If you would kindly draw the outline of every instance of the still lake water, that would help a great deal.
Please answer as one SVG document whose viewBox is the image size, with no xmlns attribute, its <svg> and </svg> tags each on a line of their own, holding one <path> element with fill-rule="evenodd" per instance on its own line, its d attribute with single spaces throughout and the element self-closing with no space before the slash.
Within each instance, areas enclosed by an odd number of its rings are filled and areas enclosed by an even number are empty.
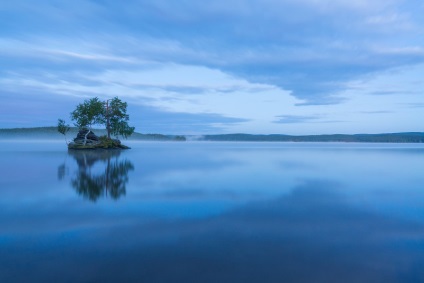
<svg viewBox="0 0 424 283">
<path fill-rule="evenodd" d="M 264 143 L 140 142 L 127 143 L 133 148 L 127 151 L 68 153 L 63 142 L 16 142 L 0 141 L 0 282 L 280 282 L 424 282 L 424 145 L 414 144 Z"/>
</svg>

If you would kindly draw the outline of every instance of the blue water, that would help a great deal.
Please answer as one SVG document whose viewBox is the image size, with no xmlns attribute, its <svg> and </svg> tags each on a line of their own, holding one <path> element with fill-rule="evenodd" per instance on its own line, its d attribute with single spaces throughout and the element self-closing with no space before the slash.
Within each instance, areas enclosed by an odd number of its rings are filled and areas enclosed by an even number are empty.
<svg viewBox="0 0 424 283">
<path fill-rule="evenodd" d="M 64 142 L 22 142 L 0 141 L 0 282 L 386 282 L 424 282 L 424 145 L 414 144 L 272 143 L 130 142 L 131 150 L 106 152 L 67 152 Z"/>
</svg>

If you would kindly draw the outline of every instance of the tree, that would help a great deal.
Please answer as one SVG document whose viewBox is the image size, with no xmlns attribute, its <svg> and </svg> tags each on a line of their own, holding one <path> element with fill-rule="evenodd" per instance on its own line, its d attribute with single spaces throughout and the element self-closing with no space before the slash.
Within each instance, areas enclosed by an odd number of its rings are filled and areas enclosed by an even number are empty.
<svg viewBox="0 0 424 283">
<path fill-rule="evenodd" d="M 97 97 L 86 100 L 77 106 L 75 110 L 71 114 L 71 118 L 76 126 L 81 130 L 84 129 L 88 129 L 85 135 L 84 144 L 85 146 L 88 134 L 90 133 L 94 125 L 105 125 L 106 127 L 108 140 L 112 135 L 126 138 L 132 134 L 135 128 L 128 125 L 129 115 L 126 113 L 127 109 L 127 103 L 122 101 L 118 97 L 102 102 Z"/>
<path fill-rule="evenodd" d="M 93 125 L 97 125 L 104 124 L 105 119 L 104 114 L 104 107 L 103 103 L 96 97 L 85 101 L 77 106 L 75 110 L 71 114 L 71 119 L 76 122 L 74 124 L 80 129 L 88 129 L 87 133 L 85 134 L 84 145 L 86 144 L 88 134 L 91 132 Z"/>
<path fill-rule="evenodd" d="M 127 103 L 121 101 L 118 97 L 114 97 L 116 98 L 111 99 L 109 105 L 109 100 L 106 101 L 104 114 L 107 133 L 108 138 L 110 139 L 111 134 L 115 136 L 121 136 L 125 138 L 129 136 L 133 133 L 135 128 L 128 125 L 129 115 L 126 113 L 127 109 Z"/>
<path fill-rule="evenodd" d="M 65 136 L 65 140 L 66 144 L 68 144 L 66 136 L 67 132 L 69 132 L 70 128 L 71 127 L 67 124 L 66 124 L 65 120 L 59 119 L 58 120 L 58 124 L 57 129 L 58 127 L 58 132 L 64 135 Z"/>
</svg>

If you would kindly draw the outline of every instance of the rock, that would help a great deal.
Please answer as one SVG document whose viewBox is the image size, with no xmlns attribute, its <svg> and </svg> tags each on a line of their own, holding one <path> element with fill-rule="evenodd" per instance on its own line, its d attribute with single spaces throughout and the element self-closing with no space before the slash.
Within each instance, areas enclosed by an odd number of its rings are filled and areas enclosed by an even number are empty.
<svg viewBox="0 0 424 283">
<path fill-rule="evenodd" d="M 78 133 L 76 139 L 75 137 L 74 141 L 79 140 L 84 140 L 85 138 L 85 136 L 88 132 L 87 139 L 88 140 L 95 141 L 99 141 L 99 137 L 98 137 L 91 131 L 87 129 L 81 129 Z"/>
<path fill-rule="evenodd" d="M 91 147 L 100 144 L 100 140 L 98 136 L 97 136 L 91 131 L 87 129 L 83 129 L 78 132 L 77 136 L 74 140 L 73 144 L 69 146 L 69 148 L 74 147 L 72 148 L 84 146 L 84 149 L 86 146 Z M 85 141 L 85 136 L 87 133 L 87 138 Z"/>
<path fill-rule="evenodd" d="M 76 138 L 72 142 L 68 144 L 68 149 L 125 149 L 129 149 L 129 147 L 122 144 L 120 140 L 116 139 L 110 139 L 105 136 L 97 137 L 93 132 L 86 129 L 81 129 L 78 133 Z M 87 133 L 87 138 L 85 141 L 85 136 Z"/>
</svg>

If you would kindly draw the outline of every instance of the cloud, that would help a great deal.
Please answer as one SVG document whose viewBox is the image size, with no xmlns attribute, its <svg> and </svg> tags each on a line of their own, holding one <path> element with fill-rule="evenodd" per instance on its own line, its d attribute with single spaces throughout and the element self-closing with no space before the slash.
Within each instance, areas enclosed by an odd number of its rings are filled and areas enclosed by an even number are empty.
<svg viewBox="0 0 424 283">
<path fill-rule="evenodd" d="M 23 93 L 3 90 L 0 91 L 0 96 L 2 99 L 2 103 L 0 103 L 0 111 L 3 115 L 0 115 L 0 124 L 3 128 L 6 125 L 11 125 L 8 127 L 28 127 L 51 126 L 56 125 L 58 118 L 69 119 L 69 113 L 74 109 L 68 108 L 71 105 L 75 105 L 81 101 L 77 97 L 67 96 L 63 97 L 43 91 L 39 92 L 34 89 L 29 89 Z"/>
<path fill-rule="evenodd" d="M 129 0 L 123 5 L 110 0 L 98 2 L 76 0 L 69 3 L 43 0 L 33 5 L 21 1 L 3 4 L 0 15 L 4 21 L 0 34 L 1 86 L 6 91 L 28 91 L 52 93 L 64 96 L 84 97 L 97 96 L 107 97 L 119 95 L 139 104 L 148 105 L 167 112 L 194 114 L 213 114 L 247 120 L 258 129 L 271 126 L 279 114 L 309 117 L 315 113 L 336 113 L 333 106 L 344 109 L 361 94 L 363 100 L 372 101 L 368 94 L 387 94 L 383 97 L 374 96 L 372 104 L 391 104 L 395 99 L 399 103 L 421 103 L 422 76 L 407 78 L 398 71 L 402 69 L 419 70 L 424 62 L 424 42 L 422 38 L 423 6 L 419 1 L 404 2 L 399 0 L 371 1 L 265 0 L 232 1 L 231 5 L 222 0 L 205 3 L 187 0 L 176 3 L 168 0 L 148 1 Z M 332 121 L 341 121 L 340 117 L 329 118 Z M 387 79 L 390 72 L 395 72 L 391 80 Z M 238 128 L 245 131 L 253 128 Z M 389 103 L 384 100 L 391 96 Z"/>
<path fill-rule="evenodd" d="M 405 105 L 409 108 L 424 108 L 424 103 L 406 103 L 408 104 L 403 104 Z"/>
<path fill-rule="evenodd" d="M 349 4 L 345 1 L 338 1 L 330 6 L 328 1 L 302 1 L 297 3 L 293 1 L 280 2 L 272 1 L 263 2 L 251 1 L 247 3 L 237 2 L 234 9 L 220 1 L 200 7 L 194 3 L 186 2 L 182 5 L 173 5 L 166 1 L 161 1 L 157 4 L 148 4 L 171 18 L 158 22 L 164 24 L 171 22 L 176 25 L 170 27 L 169 35 L 179 41 L 179 46 L 194 53 L 199 52 L 217 60 L 213 62 L 201 57 L 191 56 L 192 63 L 216 67 L 245 77 L 252 81 L 276 85 L 284 89 L 291 90 L 295 96 L 315 102 L 333 95 L 342 89 L 347 81 L 368 74 L 396 66 L 423 61 L 424 57 L 418 52 L 407 52 L 411 47 L 393 47 L 391 51 L 377 50 L 369 45 L 392 46 L 391 35 L 369 27 L 361 20 L 378 12 L 396 9 L 397 1 L 386 2 L 380 1 L 374 4 L 361 1 Z M 180 28 L 188 23 L 196 25 L 196 30 L 188 29 L 182 34 Z M 215 27 L 201 25 L 209 19 L 220 23 Z M 267 17 L 256 17 L 255 9 L 267 15 Z M 218 33 L 222 39 L 212 41 L 207 38 L 215 38 Z M 398 24 L 395 17 L 391 22 L 394 27 Z M 367 38 L 370 42 L 364 43 L 359 37 Z M 333 43 L 336 42 L 345 42 L 344 47 Z M 377 41 L 371 38 L 377 34 Z M 341 103 L 337 99 L 331 103 Z M 149 8 L 142 13 L 149 13 Z M 316 6 L 324 8 L 316 10 Z M 228 28 L 223 31 L 222 26 Z"/>
<path fill-rule="evenodd" d="M 301 116 L 297 115 L 279 115 L 281 116 L 277 116 L 278 120 L 274 122 L 277 123 L 301 123 L 319 121 L 322 117 L 322 115 Z"/>
<path fill-rule="evenodd" d="M 130 103 L 132 124 L 137 125 L 137 131 L 153 133 L 173 133 L 186 134 L 197 133 L 200 128 L 202 133 L 220 132 L 231 126 L 247 122 L 250 118 L 243 118 L 232 115 L 228 110 L 228 116 L 217 107 L 212 107 L 204 100 L 221 93 L 219 96 L 231 96 L 238 92 L 244 91 L 256 94 L 273 88 L 271 86 L 250 84 L 243 80 L 235 78 L 218 71 L 199 67 L 156 64 L 150 69 L 141 70 L 130 72 L 116 70 L 94 75 L 85 74 L 75 75 L 72 80 L 67 79 L 66 74 L 46 74 L 32 78 L 14 74 L 0 80 L 3 90 L 2 97 L 7 101 L 3 104 L 10 108 L 4 111 L 22 117 L 40 112 L 40 108 L 36 106 L 42 97 L 53 98 L 52 102 L 61 99 L 57 95 L 63 96 L 62 100 L 72 100 L 74 105 L 87 98 L 96 96 L 102 98 L 118 96 Z M 44 110 L 49 108 L 57 110 L 45 112 L 45 118 L 55 122 L 58 116 L 67 119 L 67 114 L 74 108 L 64 104 L 56 106 L 52 103 L 45 102 Z M 27 104 L 35 99 L 32 111 L 21 112 L 27 107 L 17 107 L 25 100 Z M 198 74 L 197 81 L 191 81 L 192 74 Z M 10 107 L 10 101 L 13 96 L 15 107 Z M 27 123 L 31 123 L 31 119 L 27 118 Z M 207 97 L 201 96 L 203 94 L 209 95 Z M 19 93 L 32 93 L 24 95 Z M 4 123 L 13 121 L 9 119 Z M 191 101 L 189 97 L 194 97 Z M 62 117 L 64 112 L 66 117 Z"/>
<path fill-rule="evenodd" d="M 393 113 L 393 111 L 377 110 L 375 111 L 363 111 L 360 113 L 369 114 L 388 114 Z"/>
<path fill-rule="evenodd" d="M 386 90 L 388 91 L 374 91 L 369 93 L 373 95 L 379 95 L 377 96 L 383 95 L 381 96 L 390 95 L 396 95 L 402 92 L 400 91 Z"/>
<path fill-rule="evenodd" d="M 195 114 L 187 113 L 169 112 L 153 107 L 145 105 L 147 106 L 137 106 L 137 111 L 132 112 L 131 120 L 132 122 L 140 125 L 136 130 L 143 133 L 155 133 L 178 134 L 195 134 L 199 131 L 193 129 L 202 129 L 202 133 L 213 133 L 225 131 L 225 128 L 250 121 L 247 119 L 228 117 L 214 113 L 201 113 Z"/>
<path fill-rule="evenodd" d="M 331 120 L 327 118 L 327 115 L 319 114 L 314 114 L 312 115 L 307 116 L 293 115 L 282 115 L 276 116 L 277 120 L 273 121 L 273 123 L 282 124 L 304 124 L 302 125 L 313 123 L 330 123 L 330 124 L 346 122 L 347 121 L 339 120 Z"/>
<path fill-rule="evenodd" d="M 405 15 L 398 1 L 352 1 L 316 1 L 312 0 L 296 1 L 236 1 L 231 5 L 219 0 L 212 3 L 198 3 L 194 1 L 186 1 L 176 4 L 169 1 L 130 1 L 125 5 L 117 5 L 110 0 L 99 4 L 85 4 L 79 7 L 82 3 L 53 5 L 47 1 L 42 1 L 39 9 L 26 8 L 36 14 L 45 15 L 45 24 L 56 21 L 55 10 L 62 8 L 66 10 L 66 20 L 85 26 L 81 34 L 65 31 L 79 42 L 82 37 L 86 43 L 102 43 L 103 47 L 118 54 L 83 52 L 69 49 L 70 43 L 63 49 L 46 49 L 51 56 L 62 56 L 76 59 L 114 61 L 128 63 L 137 60 L 169 61 L 184 65 L 199 65 L 218 69 L 246 78 L 251 82 L 271 84 L 290 91 L 298 98 L 308 100 L 312 105 L 321 100 L 338 104 L 340 100 L 328 98 L 343 90 L 345 83 L 353 79 L 394 67 L 424 62 L 424 55 L 419 45 L 411 47 L 409 43 L 403 43 L 418 35 L 413 30 L 399 36 L 394 29 L 402 22 L 407 22 L 412 26 L 420 25 L 420 20 L 413 15 Z M 103 33 L 94 33 L 99 23 L 103 23 L 108 18 L 114 27 Z M 370 22 L 385 26 L 389 30 L 384 32 L 369 26 Z M 391 42 L 395 32 L 398 39 L 397 43 Z M 95 20 L 89 21 L 88 15 Z"/>
<path fill-rule="evenodd" d="M 35 37 L 28 40 L 6 39 L 0 39 L 0 57 L 4 57 L 23 58 L 35 60 L 45 60 L 56 64 L 61 62 L 65 65 L 70 63 L 77 64 L 78 60 L 85 61 L 90 61 L 96 63 L 125 63 L 130 64 L 139 63 L 138 59 L 118 55 L 114 55 L 112 51 L 105 46 L 99 46 L 98 44 L 82 39 L 71 40 L 64 38 Z"/>
</svg>

